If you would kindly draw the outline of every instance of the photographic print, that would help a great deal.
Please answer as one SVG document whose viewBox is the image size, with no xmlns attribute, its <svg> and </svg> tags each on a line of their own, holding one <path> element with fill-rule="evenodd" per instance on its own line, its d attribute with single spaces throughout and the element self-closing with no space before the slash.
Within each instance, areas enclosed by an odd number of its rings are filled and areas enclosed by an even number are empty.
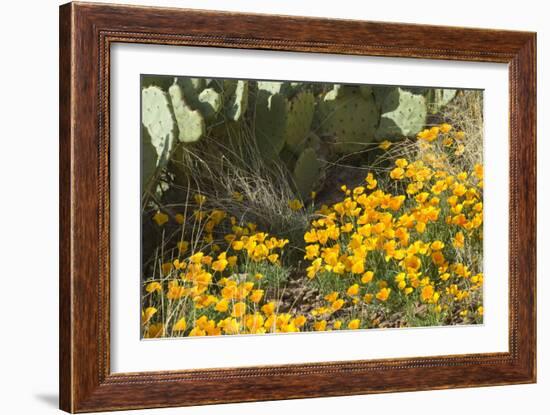
<svg viewBox="0 0 550 415">
<path fill-rule="evenodd" d="M 209 79 L 200 77 L 141 75 L 141 337 L 158 338 L 260 334 L 481 324 L 483 320 L 483 91 L 419 86 L 352 84 L 239 79 Z"/>
</svg>

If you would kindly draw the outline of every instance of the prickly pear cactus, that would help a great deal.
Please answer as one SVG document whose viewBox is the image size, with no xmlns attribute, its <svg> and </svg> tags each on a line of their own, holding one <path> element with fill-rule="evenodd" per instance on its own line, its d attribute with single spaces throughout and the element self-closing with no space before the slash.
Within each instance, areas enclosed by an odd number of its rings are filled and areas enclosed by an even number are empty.
<svg viewBox="0 0 550 415">
<path fill-rule="evenodd" d="M 142 140 L 153 147 L 156 153 L 155 167 L 156 166 L 165 164 L 174 145 L 174 121 L 170 110 L 168 98 L 161 88 L 155 86 L 151 86 L 146 88 L 142 89 L 142 125 L 145 127 L 148 134 L 146 136 L 142 136 Z"/>
<path fill-rule="evenodd" d="M 159 158 L 156 150 L 151 141 L 151 137 L 147 128 L 143 124 L 141 127 L 141 182 L 142 192 L 150 188 L 150 185 L 157 170 Z"/>
<path fill-rule="evenodd" d="M 320 134 L 334 137 L 335 141 L 334 150 L 339 153 L 347 153 L 364 149 L 365 145 L 374 141 L 374 136 L 379 119 L 379 111 L 375 103 L 372 92 L 353 86 L 336 85 L 333 89 L 327 93 L 319 103 L 317 116 Z"/>
<path fill-rule="evenodd" d="M 172 107 L 177 126 L 179 131 L 178 138 L 181 142 L 189 143 L 198 141 L 205 133 L 205 122 L 203 116 L 198 110 L 194 110 L 189 106 L 185 100 L 182 88 L 178 83 L 174 83 L 169 89 L 169 94 L 171 99 Z"/>
<path fill-rule="evenodd" d="M 206 86 L 206 80 L 202 78 L 195 78 L 181 77 L 176 79 L 176 83 L 181 87 L 183 95 L 188 105 L 193 108 L 197 108 L 200 103 L 198 98 L 200 93 Z"/>
<path fill-rule="evenodd" d="M 206 120 L 214 119 L 222 107 L 222 96 L 212 88 L 207 88 L 202 90 L 198 96 L 198 109 Z"/>
<path fill-rule="evenodd" d="M 293 150 L 291 154 L 295 157 L 297 155 L 301 154 L 305 149 L 310 148 L 314 150 L 319 155 L 323 146 L 323 142 L 319 136 L 312 131 L 310 131 L 305 138 L 298 148 L 299 149 Z"/>
<path fill-rule="evenodd" d="M 297 191 L 303 200 L 309 198 L 311 191 L 315 188 L 319 181 L 321 173 L 321 164 L 317 157 L 316 151 L 311 148 L 306 148 L 300 155 L 297 160 L 293 172 L 293 180 L 296 186 Z"/>
<path fill-rule="evenodd" d="M 254 120 L 256 141 L 260 152 L 267 158 L 272 158 L 278 155 L 284 146 L 285 142 L 285 129 L 287 114 L 287 100 L 282 94 L 272 94 L 263 90 L 259 90 L 256 100 L 255 116 Z"/>
<path fill-rule="evenodd" d="M 430 89 L 426 92 L 425 96 L 428 103 L 428 110 L 430 114 L 436 114 L 444 107 L 455 97 L 457 93 L 456 89 L 439 88 L 435 89 Z"/>
<path fill-rule="evenodd" d="M 311 92 L 303 91 L 298 94 L 287 103 L 287 115 L 285 133 L 285 142 L 290 150 L 296 152 L 301 151 L 303 144 L 307 137 L 310 131 L 315 109 L 315 98 Z"/>
<path fill-rule="evenodd" d="M 379 91 L 380 96 L 377 100 L 380 106 L 381 112 L 380 122 L 376 134 L 376 139 L 387 139 L 389 140 L 415 136 L 426 124 L 427 111 L 426 100 L 423 95 L 415 94 L 397 87 L 393 87 L 385 91 Z"/>
<path fill-rule="evenodd" d="M 142 88 L 145 88 L 151 86 L 156 86 L 160 88 L 165 91 L 167 91 L 169 87 L 173 84 L 174 80 L 174 76 L 160 75 L 141 75 L 140 83 Z"/>
<path fill-rule="evenodd" d="M 303 84 L 302 82 L 296 82 L 274 81 L 258 81 L 257 84 L 258 90 L 262 90 L 270 93 L 271 94 L 280 94 L 284 95 L 288 98 L 292 97 L 302 90 Z"/>
<path fill-rule="evenodd" d="M 259 91 L 265 91 L 272 95 L 277 94 L 284 94 L 284 90 L 286 86 L 286 82 L 274 81 L 258 81 L 257 83 L 257 87 Z"/>
<path fill-rule="evenodd" d="M 226 113 L 227 117 L 233 121 L 239 121 L 242 117 L 246 111 L 248 104 L 248 81 L 239 80 L 234 84 L 234 88 L 231 88 L 229 98 L 228 108 Z"/>
<path fill-rule="evenodd" d="M 312 93 L 307 91 L 302 91 L 289 100 L 281 93 L 270 94 L 269 90 L 259 89 L 256 101 L 255 128 L 258 145 L 264 155 L 269 156 L 278 155 L 285 145 L 294 153 L 299 153 L 303 148 L 303 144 L 310 131 L 315 109 L 315 99 Z"/>
<path fill-rule="evenodd" d="M 362 96 L 366 99 L 370 99 L 372 96 L 373 91 L 372 87 L 363 85 L 364 86 L 359 86 L 359 89 Z"/>
</svg>

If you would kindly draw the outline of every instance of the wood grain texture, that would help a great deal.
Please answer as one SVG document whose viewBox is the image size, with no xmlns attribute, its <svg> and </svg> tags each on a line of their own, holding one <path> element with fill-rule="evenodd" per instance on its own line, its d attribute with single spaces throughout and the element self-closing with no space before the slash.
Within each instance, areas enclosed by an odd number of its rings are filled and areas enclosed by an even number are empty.
<svg viewBox="0 0 550 415">
<path fill-rule="evenodd" d="M 215 403 L 359 394 L 534 382 L 536 377 L 535 271 L 536 267 L 536 37 L 534 33 L 326 19 L 213 12 L 177 9 L 71 3 L 60 8 L 60 405 L 63 410 L 73 412 L 193 405 Z M 109 309 L 109 91 L 110 45 L 118 42 L 179 45 L 456 60 L 509 63 L 510 72 L 510 313 L 509 352 L 488 354 L 303 364 L 276 366 L 119 374 L 110 372 Z"/>
</svg>

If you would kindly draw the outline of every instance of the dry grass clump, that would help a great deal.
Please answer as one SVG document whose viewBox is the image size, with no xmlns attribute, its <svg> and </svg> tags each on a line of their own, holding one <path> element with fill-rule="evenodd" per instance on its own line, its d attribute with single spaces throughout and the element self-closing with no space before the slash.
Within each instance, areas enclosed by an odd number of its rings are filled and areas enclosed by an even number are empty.
<svg viewBox="0 0 550 415">
<path fill-rule="evenodd" d="M 455 98 L 443 109 L 441 114 L 443 118 L 453 125 L 457 129 L 464 132 L 465 136 L 465 148 L 462 160 L 470 168 L 476 164 L 483 164 L 483 139 L 484 135 L 483 110 L 483 91 L 479 90 L 466 90 L 459 92 Z"/>
</svg>

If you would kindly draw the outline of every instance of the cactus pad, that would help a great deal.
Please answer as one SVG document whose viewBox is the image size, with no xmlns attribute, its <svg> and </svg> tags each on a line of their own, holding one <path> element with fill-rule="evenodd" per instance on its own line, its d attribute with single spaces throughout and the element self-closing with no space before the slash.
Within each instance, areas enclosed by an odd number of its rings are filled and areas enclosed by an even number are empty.
<svg viewBox="0 0 550 415">
<path fill-rule="evenodd" d="M 236 82 L 234 89 L 230 87 L 229 88 L 233 89 L 226 114 L 231 120 L 236 121 L 240 120 L 243 115 L 246 111 L 248 103 L 248 81 L 240 80 Z"/>
<path fill-rule="evenodd" d="M 310 131 L 315 109 L 315 101 L 313 93 L 304 91 L 299 93 L 287 103 L 287 108 L 286 127 L 284 132 L 285 136 L 284 140 L 291 151 L 297 151 L 305 140 Z"/>
<path fill-rule="evenodd" d="M 303 200 L 307 199 L 312 191 L 318 183 L 321 172 L 321 165 L 314 150 L 310 148 L 306 148 L 300 155 L 296 162 L 293 172 L 293 178 L 297 191 Z"/>
<path fill-rule="evenodd" d="M 449 89 L 439 88 L 437 89 L 430 89 L 426 94 L 426 98 L 428 105 L 428 110 L 430 114 L 436 114 L 444 107 L 455 97 L 457 93 L 457 89 Z"/>
<path fill-rule="evenodd" d="M 205 122 L 203 117 L 198 110 L 192 110 L 190 106 L 185 101 L 182 89 L 179 84 L 175 83 L 169 88 L 169 94 L 171 99 L 174 115 L 179 132 L 178 137 L 181 142 L 189 143 L 198 141 L 205 134 Z"/>
<path fill-rule="evenodd" d="M 395 87 L 388 90 L 380 101 L 381 107 L 381 116 L 380 123 L 376 132 L 376 138 L 392 140 L 415 136 L 424 126 L 426 122 L 427 110 L 426 101 L 423 95 L 414 94 L 401 88 Z"/>
<path fill-rule="evenodd" d="M 372 94 L 367 91 L 361 92 L 358 87 L 336 85 L 332 90 L 327 93 L 319 104 L 318 119 L 321 134 L 332 136 L 336 140 L 335 150 L 340 153 L 352 152 L 363 149 L 365 144 L 373 142 L 376 128 L 378 124 L 379 113 Z"/>
<path fill-rule="evenodd" d="M 150 86 L 142 90 L 142 124 L 146 127 L 148 134 L 146 137 L 155 150 L 157 155 L 156 165 L 167 160 L 168 155 L 172 148 L 174 143 L 174 121 L 169 106 L 168 96 L 157 86 Z"/>
<path fill-rule="evenodd" d="M 206 88 L 198 95 L 199 109 L 205 119 L 211 119 L 215 117 L 220 110 L 222 106 L 222 96 L 212 88 Z"/>
<path fill-rule="evenodd" d="M 255 132 L 257 144 L 260 151 L 265 157 L 270 158 L 274 157 L 281 151 L 285 143 L 285 130 L 287 115 L 287 100 L 283 95 L 279 94 L 272 95 L 268 92 L 264 90 L 259 90 L 256 100 L 255 125 Z"/>
</svg>

